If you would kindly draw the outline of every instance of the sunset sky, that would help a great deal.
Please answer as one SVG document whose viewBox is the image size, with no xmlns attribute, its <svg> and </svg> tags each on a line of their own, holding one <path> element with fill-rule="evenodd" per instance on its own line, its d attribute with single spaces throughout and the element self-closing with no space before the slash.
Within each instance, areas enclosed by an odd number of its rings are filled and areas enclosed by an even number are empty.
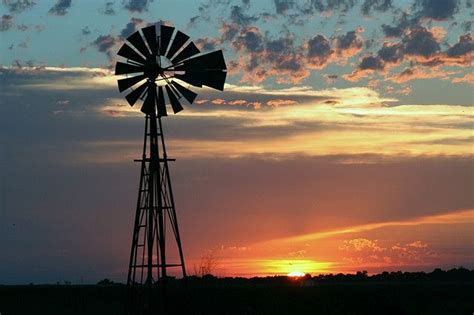
<svg viewBox="0 0 474 315">
<path fill-rule="evenodd" d="M 474 249 L 473 74 L 474 38 L 471 30 L 474 13 L 472 0 L 136 0 L 84 1 L 2 0 L 0 6 L 0 271 L 0 284 L 63 282 L 94 283 L 106 277 L 123 283 L 126 277 L 140 170 L 133 160 L 141 155 L 144 119 L 138 105 L 132 109 L 118 91 L 113 71 L 117 52 L 126 37 L 146 25 L 172 25 L 190 36 L 202 52 L 223 49 L 229 71 L 224 92 L 207 89 L 193 89 L 200 95 L 180 113 L 163 119 L 169 156 L 178 160 L 171 165 L 174 193 L 187 267 L 191 274 L 202 257 L 211 255 L 217 259 L 216 276 L 261 276 L 301 272 L 310 274 L 366 271 L 430 271 L 435 268 L 474 267 Z"/>
</svg>

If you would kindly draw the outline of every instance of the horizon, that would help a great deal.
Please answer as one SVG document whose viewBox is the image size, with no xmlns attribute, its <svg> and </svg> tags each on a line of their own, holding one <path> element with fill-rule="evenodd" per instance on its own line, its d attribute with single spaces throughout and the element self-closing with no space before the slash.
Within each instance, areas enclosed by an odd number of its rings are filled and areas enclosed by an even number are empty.
<svg viewBox="0 0 474 315">
<path fill-rule="evenodd" d="M 0 284 L 54 283 L 62 281 L 95 283 L 105 278 L 118 282 L 126 282 L 140 170 L 134 159 L 140 158 L 145 118 L 138 104 L 131 108 L 117 88 L 117 77 L 113 75 L 118 50 L 130 34 L 148 25 L 171 25 L 187 34 L 203 53 L 223 49 L 228 71 L 224 92 L 190 87 L 198 96 L 193 104 L 184 104 L 184 111 L 163 119 L 168 155 L 177 160 L 169 164 L 185 260 L 189 274 L 207 259 L 214 263 L 213 270 L 219 276 L 263 276 L 297 274 L 355 273 L 366 269 L 371 274 L 401 270 L 411 272 L 458 268 L 474 269 L 474 252 L 473 73 L 472 3 L 468 0 L 401 0 L 314 1 L 304 0 L 205 0 L 193 3 L 185 0 L 59 1 L 4 0 L 0 4 L 0 254 Z M 170 252 L 170 261 L 178 259 L 176 253 Z"/>
</svg>

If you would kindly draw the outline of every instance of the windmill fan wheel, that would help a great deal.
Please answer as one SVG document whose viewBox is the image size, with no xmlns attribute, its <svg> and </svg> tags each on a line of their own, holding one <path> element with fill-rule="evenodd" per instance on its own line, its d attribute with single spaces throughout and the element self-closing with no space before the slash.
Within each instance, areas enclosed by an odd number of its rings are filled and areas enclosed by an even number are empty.
<svg viewBox="0 0 474 315">
<path fill-rule="evenodd" d="M 117 61 L 115 69 L 115 75 L 127 76 L 118 80 L 118 87 L 120 92 L 132 89 L 126 96 L 127 102 L 132 106 L 140 99 L 144 100 L 140 110 L 149 116 L 156 112 L 158 117 L 167 116 L 166 103 L 170 104 L 175 114 L 182 110 L 181 99 L 184 98 L 191 105 L 195 99 L 197 94 L 191 90 L 188 85 L 201 88 L 204 86 L 223 91 L 227 72 L 224 57 L 221 50 L 202 54 L 193 42 L 189 40 L 189 36 L 170 26 L 160 25 L 160 35 L 157 35 L 155 24 L 141 29 L 129 36 L 118 52 L 118 55 L 124 58 L 125 62 Z"/>
</svg>

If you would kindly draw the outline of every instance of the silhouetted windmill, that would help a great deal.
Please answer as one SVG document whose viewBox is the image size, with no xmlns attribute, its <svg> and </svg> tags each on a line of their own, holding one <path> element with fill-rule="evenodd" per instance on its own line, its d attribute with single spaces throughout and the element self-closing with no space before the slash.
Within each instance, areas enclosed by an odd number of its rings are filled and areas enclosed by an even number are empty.
<svg viewBox="0 0 474 315">
<path fill-rule="evenodd" d="M 175 114 L 183 109 L 180 101 L 183 97 L 191 104 L 198 95 L 184 85 L 188 84 L 197 87 L 206 86 L 223 91 L 226 75 L 226 64 L 221 50 L 202 55 L 193 42 L 188 42 L 189 36 L 169 26 L 161 25 L 158 37 L 154 24 L 132 34 L 118 51 L 118 55 L 126 59 L 126 62 L 116 62 L 115 75 L 126 75 L 126 78 L 118 80 L 118 87 L 120 92 L 132 89 L 126 96 L 128 103 L 132 106 L 140 99 L 144 100 L 140 111 L 146 114 L 143 152 L 141 161 L 141 171 L 127 282 L 131 295 L 132 308 L 130 312 L 134 314 L 149 313 L 153 311 L 156 299 L 153 295 L 155 285 L 165 286 L 168 267 L 180 267 L 185 278 L 186 272 L 182 247 L 179 232 L 168 162 L 174 160 L 167 157 L 161 118 L 167 116 L 166 103 L 170 104 Z M 166 255 L 167 244 L 165 228 L 168 222 L 171 226 L 179 255 L 179 263 L 168 263 Z M 137 75 L 129 77 L 130 73 Z M 147 292 L 147 298 L 143 295 Z"/>
</svg>

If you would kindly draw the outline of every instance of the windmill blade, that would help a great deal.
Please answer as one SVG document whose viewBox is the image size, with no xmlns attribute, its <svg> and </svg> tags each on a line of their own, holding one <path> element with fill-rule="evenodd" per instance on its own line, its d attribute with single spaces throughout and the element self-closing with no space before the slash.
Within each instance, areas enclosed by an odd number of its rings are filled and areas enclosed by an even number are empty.
<svg viewBox="0 0 474 315">
<path fill-rule="evenodd" d="M 131 107 L 132 106 L 133 106 L 140 97 L 143 94 L 147 87 L 147 82 L 144 82 L 144 83 L 127 95 L 126 98 Z"/>
<path fill-rule="evenodd" d="M 175 76 L 174 77 L 179 79 L 192 85 L 196 87 L 202 87 L 202 80 L 199 76 L 197 72 L 188 72 L 190 73 L 180 74 L 175 74 Z"/>
<path fill-rule="evenodd" d="M 190 42 L 178 55 L 174 57 L 171 61 L 174 64 L 178 63 L 181 61 L 191 57 L 195 55 L 200 53 L 199 49 L 197 48 L 193 42 Z"/>
<path fill-rule="evenodd" d="M 121 56 L 141 64 L 143 64 L 145 63 L 145 59 L 141 56 L 133 49 L 131 47 L 124 43 L 120 49 L 117 54 Z"/>
<path fill-rule="evenodd" d="M 145 67 L 132 65 L 127 63 L 117 62 L 116 65 L 115 71 L 115 75 L 129 74 L 131 73 L 144 72 L 144 68 Z"/>
<path fill-rule="evenodd" d="M 205 73 L 202 84 L 215 89 L 222 91 L 224 90 L 224 86 L 227 72 L 223 71 L 213 70 L 208 70 L 203 73 Z"/>
<path fill-rule="evenodd" d="M 183 110 L 183 108 L 176 96 L 168 84 L 165 87 L 168 94 L 168 97 L 170 101 L 172 107 L 175 114 L 182 110 Z"/>
<path fill-rule="evenodd" d="M 150 54 L 149 50 L 148 50 L 142 37 L 139 32 L 140 31 L 137 31 L 127 38 L 127 39 L 143 56 L 148 57 Z"/>
<path fill-rule="evenodd" d="M 175 81 L 172 81 L 171 83 L 179 92 L 191 105 L 195 99 L 197 95 L 197 94 L 190 90 L 184 87 Z"/>
<path fill-rule="evenodd" d="M 173 27 L 162 25 L 161 24 L 160 31 L 161 40 L 160 45 L 160 55 L 165 55 L 166 52 L 169 45 L 169 43 L 175 28 Z"/>
<path fill-rule="evenodd" d="M 167 116 L 167 112 L 165 104 L 164 93 L 163 95 L 163 90 L 162 86 L 159 86 L 158 89 L 158 95 L 156 100 L 157 104 L 158 114 L 159 117 Z"/>
<path fill-rule="evenodd" d="M 144 35 L 149 48 L 152 53 L 153 56 L 156 56 L 158 54 L 157 39 L 155 24 L 142 29 L 142 31 Z"/>
<path fill-rule="evenodd" d="M 141 108 L 141 111 L 146 114 L 151 115 L 155 109 L 156 91 L 156 85 L 153 83 L 149 82 L 148 85 L 147 95 L 143 104 Z"/>
<path fill-rule="evenodd" d="M 169 59 L 171 59 L 182 46 L 186 43 L 189 38 L 189 36 L 185 34 L 178 30 L 170 47 L 166 56 Z"/>
<path fill-rule="evenodd" d="M 201 55 L 184 61 L 182 65 L 178 65 L 175 69 L 177 71 L 194 71 L 211 70 L 209 69 L 216 70 L 227 70 L 222 50 L 218 50 L 213 52 Z"/>
<path fill-rule="evenodd" d="M 187 71 L 183 74 L 175 74 L 175 78 L 177 78 L 194 86 L 198 87 L 202 87 L 203 85 L 219 90 L 223 91 L 227 72 L 219 70 L 206 70 L 202 71 Z"/>
<path fill-rule="evenodd" d="M 122 92 L 127 89 L 146 78 L 146 75 L 143 74 L 138 76 L 122 79 L 118 80 L 118 84 L 119 92 Z"/>
</svg>

